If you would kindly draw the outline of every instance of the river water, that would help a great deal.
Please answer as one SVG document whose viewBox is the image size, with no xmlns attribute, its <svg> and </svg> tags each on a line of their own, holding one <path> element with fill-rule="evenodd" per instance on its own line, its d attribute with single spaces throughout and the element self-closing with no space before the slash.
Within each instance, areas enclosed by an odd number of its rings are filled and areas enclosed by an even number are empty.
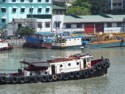
<svg viewBox="0 0 125 94">
<path fill-rule="evenodd" d="M 98 49 L 88 50 L 84 50 L 85 52 L 90 54 L 94 56 L 94 58 L 99 58 L 102 56 L 103 56 L 110 59 L 111 65 L 108 71 L 108 74 L 105 76 L 95 78 L 76 80 L 64 81 L 45 83 L 41 83 L 25 84 L 7 85 L 0 85 L 0 94 L 125 94 L 125 52 L 125 48 L 123 47 L 121 48 L 114 48 Z M 15 72 L 20 66 L 19 61 L 23 60 L 24 59 L 36 58 L 40 58 L 43 60 L 51 59 L 52 58 L 57 57 L 61 57 L 70 55 L 74 54 L 79 53 L 82 51 L 80 50 L 60 50 L 42 49 L 32 49 L 14 48 L 12 51 L 8 52 L 0 52 L 0 72 Z"/>
</svg>

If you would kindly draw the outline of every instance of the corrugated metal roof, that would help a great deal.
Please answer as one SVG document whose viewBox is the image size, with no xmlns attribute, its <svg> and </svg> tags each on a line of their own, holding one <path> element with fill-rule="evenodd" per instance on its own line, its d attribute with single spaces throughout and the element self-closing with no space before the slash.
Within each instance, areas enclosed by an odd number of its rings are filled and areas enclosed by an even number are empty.
<svg viewBox="0 0 125 94">
<path fill-rule="evenodd" d="M 81 18 L 77 18 L 72 16 L 64 16 L 64 23 L 82 23 L 80 22 L 85 23 L 90 22 L 88 23 L 93 22 L 119 22 L 123 21 L 124 18 L 125 20 L 125 15 L 108 15 L 104 16 L 100 15 L 90 15 L 86 16 L 87 15 L 83 16 L 78 16 Z"/>
</svg>

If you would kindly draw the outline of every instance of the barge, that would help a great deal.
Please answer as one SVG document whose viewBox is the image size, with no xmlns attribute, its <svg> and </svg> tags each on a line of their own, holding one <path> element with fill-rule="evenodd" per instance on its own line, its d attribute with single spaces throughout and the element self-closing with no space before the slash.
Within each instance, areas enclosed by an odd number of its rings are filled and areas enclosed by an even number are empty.
<svg viewBox="0 0 125 94">
<path fill-rule="evenodd" d="M 102 76 L 107 74 L 108 70 L 108 69 L 110 66 L 110 62 L 108 58 L 104 58 L 102 57 L 98 59 L 93 59 L 93 56 L 89 54 L 78 53 L 80 54 L 75 54 L 67 57 L 57 58 L 52 59 L 50 60 L 42 61 L 41 59 L 35 60 L 26 60 L 20 61 L 21 66 L 16 73 L 2 74 L 0 74 L 0 84 L 20 84 L 29 83 L 46 82 L 60 81 L 73 80 L 84 79 L 96 77 Z"/>
</svg>

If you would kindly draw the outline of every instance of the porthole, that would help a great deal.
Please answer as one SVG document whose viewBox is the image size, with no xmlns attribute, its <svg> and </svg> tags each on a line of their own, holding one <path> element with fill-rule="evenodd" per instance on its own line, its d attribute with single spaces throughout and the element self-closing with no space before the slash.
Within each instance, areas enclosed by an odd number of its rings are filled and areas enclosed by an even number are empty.
<svg viewBox="0 0 125 94">
<path fill-rule="evenodd" d="M 79 62 L 77 62 L 77 65 L 79 65 Z"/>
<path fill-rule="evenodd" d="M 60 67 L 63 67 L 63 65 L 60 65 Z"/>
<path fill-rule="evenodd" d="M 68 62 L 68 66 L 71 66 L 70 62 L 69 64 Z"/>
</svg>

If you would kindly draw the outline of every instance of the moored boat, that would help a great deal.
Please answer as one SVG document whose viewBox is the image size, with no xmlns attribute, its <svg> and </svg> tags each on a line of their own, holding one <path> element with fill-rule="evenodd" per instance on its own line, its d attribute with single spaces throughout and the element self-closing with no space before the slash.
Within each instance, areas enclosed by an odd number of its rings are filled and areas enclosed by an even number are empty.
<svg viewBox="0 0 125 94">
<path fill-rule="evenodd" d="M 93 49 L 98 48 L 106 48 L 117 47 L 121 47 L 125 46 L 125 43 L 124 38 L 118 35 L 112 34 L 108 35 L 96 35 L 96 36 L 83 39 L 82 45 L 86 48 L 91 48 L 89 49 L 93 48 L 91 49 L 95 48 Z"/>
<path fill-rule="evenodd" d="M 107 74 L 108 70 L 108 69 L 110 66 L 110 62 L 108 58 L 102 58 L 102 57 L 98 59 L 93 59 L 93 56 L 88 54 L 78 53 L 80 54 L 76 54 L 66 57 L 58 58 L 50 59 L 52 60 L 43 61 L 39 59 L 37 60 L 24 60 L 20 62 L 21 64 L 21 68 L 17 70 L 19 71 L 15 73 L 4 74 L 0 74 L 0 83 L 3 84 L 21 84 L 28 83 L 45 82 L 62 81 L 70 80 L 83 79 L 91 78 L 96 77 L 102 76 Z"/>
<path fill-rule="evenodd" d="M 13 46 L 9 44 L 9 43 L 4 40 L 0 39 L 0 51 L 9 51 L 13 49 Z"/>
<path fill-rule="evenodd" d="M 53 43 L 52 44 L 52 49 L 67 49 L 76 48 L 80 48 L 81 45 L 82 47 L 82 38 L 78 36 L 60 36 L 62 37 L 57 37 Z"/>
</svg>

